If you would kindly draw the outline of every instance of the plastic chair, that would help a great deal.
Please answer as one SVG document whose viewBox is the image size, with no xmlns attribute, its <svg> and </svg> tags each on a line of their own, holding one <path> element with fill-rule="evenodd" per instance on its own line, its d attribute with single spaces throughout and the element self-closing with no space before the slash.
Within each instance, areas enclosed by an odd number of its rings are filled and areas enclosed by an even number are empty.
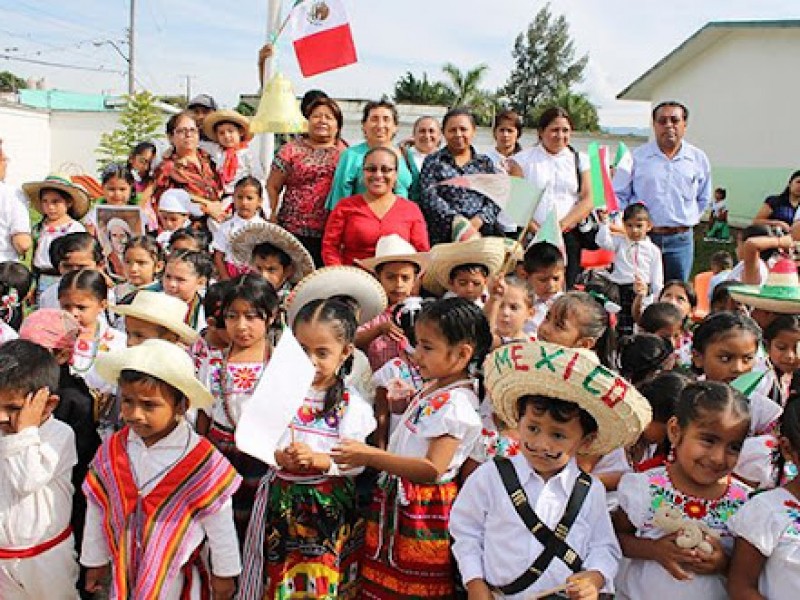
<svg viewBox="0 0 800 600">
<path fill-rule="evenodd" d="M 694 283 L 694 288 L 697 299 L 697 304 L 692 316 L 693 320 L 697 322 L 703 320 L 708 314 L 710 310 L 709 290 L 711 280 L 714 274 L 711 270 L 695 274 Z"/>
<path fill-rule="evenodd" d="M 599 249 L 593 250 L 581 249 L 581 267 L 585 269 L 598 269 L 610 267 L 613 262 L 615 256 L 613 250 Z"/>
</svg>

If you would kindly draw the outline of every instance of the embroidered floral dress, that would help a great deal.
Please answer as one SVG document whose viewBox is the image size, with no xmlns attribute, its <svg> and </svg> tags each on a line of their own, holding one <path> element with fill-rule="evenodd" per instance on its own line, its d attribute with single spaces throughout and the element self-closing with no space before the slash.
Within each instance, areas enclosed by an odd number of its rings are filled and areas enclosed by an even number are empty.
<svg viewBox="0 0 800 600">
<path fill-rule="evenodd" d="M 492 407 L 492 403 L 487 397 L 480 405 L 479 412 L 482 423 L 481 434 L 472 451 L 470 458 L 479 463 L 483 463 L 498 457 L 508 458 L 519 454 L 519 440 L 515 437 L 509 436 L 506 430 L 501 431 L 498 427 Z"/>
<path fill-rule="evenodd" d="M 658 467 L 642 473 L 630 473 L 623 476 L 618 487 L 619 505 L 636 529 L 637 538 L 657 539 L 667 534 L 653 523 L 655 512 L 665 504 L 681 511 L 686 518 L 700 520 L 719 536 L 724 549 L 730 554 L 733 547 L 733 535 L 728 527 L 728 522 L 747 500 L 751 488 L 731 479 L 727 488 L 719 498 L 713 500 L 689 496 L 674 488 L 666 467 Z M 679 598 L 683 600 L 724 600 L 728 598 L 724 577 L 720 575 L 694 575 L 692 579 L 683 581 L 676 580 L 658 562 L 650 560 L 631 559 L 617 578 L 617 598 L 635 600 L 647 598 Z"/>
<path fill-rule="evenodd" d="M 387 400 L 389 404 L 390 414 L 389 435 L 394 432 L 401 420 L 402 413 L 398 414 L 392 411 L 392 402 L 400 402 L 403 396 L 411 397 L 421 389 L 423 380 L 417 368 L 412 364 L 398 357 L 390 360 L 375 372 L 372 380 L 376 388 L 382 387 L 387 390 Z"/>
<path fill-rule="evenodd" d="M 759 582 L 759 592 L 766 598 L 773 599 L 794 598 L 800 589 L 800 500 L 783 487 L 754 496 L 733 516 L 729 523 L 730 530 L 738 537 L 745 539 L 767 558 Z"/>
</svg>

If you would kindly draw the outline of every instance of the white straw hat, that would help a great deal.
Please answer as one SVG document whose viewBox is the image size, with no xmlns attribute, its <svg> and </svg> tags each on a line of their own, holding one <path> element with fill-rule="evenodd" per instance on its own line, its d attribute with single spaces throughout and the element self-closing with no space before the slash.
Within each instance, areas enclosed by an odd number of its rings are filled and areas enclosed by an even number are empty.
<svg viewBox="0 0 800 600">
<path fill-rule="evenodd" d="M 204 215 L 198 203 L 193 202 L 190 195 L 185 189 L 177 188 L 172 188 L 163 192 L 158 201 L 158 211 L 186 214 L 196 217 Z"/>
<path fill-rule="evenodd" d="M 135 295 L 131 303 L 111 306 L 109 310 L 126 317 L 132 317 L 161 326 L 178 335 L 182 342 L 189 345 L 195 342 L 199 335 L 197 331 L 185 323 L 184 319 L 189 309 L 188 304 L 176 297 L 170 296 L 164 293 L 147 290 L 140 290 Z"/>
<path fill-rule="evenodd" d="M 498 237 L 482 237 L 465 241 L 439 244 L 433 247 L 430 253 L 430 264 L 428 271 L 431 277 L 441 286 L 447 289 L 451 288 L 450 273 L 456 266 L 469 264 L 479 264 L 485 266 L 488 270 L 490 275 L 496 275 L 502 267 L 505 258 L 506 248 L 504 238 Z"/>
<path fill-rule="evenodd" d="M 72 205 L 68 212 L 74 219 L 79 220 L 83 218 L 89 210 L 90 202 L 89 196 L 83 187 L 72 182 L 69 176 L 58 173 L 54 173 L 47 176 L 44 180 L 24 183 L 22 189 L 29 201 L 31 206 L 41 214 L 41 191 L 45 189 L 55 189 L 65 193 L 72 199 Z"/>
<path fill-rule="evenodd" d="M 390 234 L 379 239 L 376 245 L 374 258 L 364 259 L 356 259 L 355 263 L 365 269 L 374 273 L 379 265 L 390 262 L 407 262 L 415 264 L 419 267 L 419 272 L 424 272 L 429 264 L 429 253 L 425 252 L 417 252 L 416 248 L 398 234 Z"/>
<path fill-rule="evenodd" d="M 283 251 L 289 256 L 294 268 L 294 274 L 289 279 L 290 283 L 295 284 L 313 271 L 315 266 L 312 257 L 308 251 L 296 237 L 284 228 L 276 224 L 263 222 L 246 224 L 231 236 L 229 242 L 235 260 L 242 264 L 253 264 L 253 251 L 256 246 L 263 243 L 269 243 Z"/>
<path fill-rule="evenodd" d="M 95 364 L 98 374 L 109 383 L 117 384 L 121 371 L 132 370 L 147 374 L 168 384 L 182 392 L 189 400 L 191 407 L 198 409 L 208 409 L 212 406 L 213 398 L 211 394 L 195 376 L 195 370 L 193 362 L 189 355 L 177 345 L 158 339 L 150 339 L 137 346 L 107 353 L 100 353 Z"/>
<path fill-rule="evenodd" d="M 616 448 L 633 444 L 652 418 L 652 410 L 648 402 L 633 385 L 598 362 L 597 357 L 591 352 L 543 342 L 525 342 L 504 345 L 487 356 L 484 365 L 485 383 L 492 400 L 495 411 L 503 421 L 515 427 L 518 421 L 518 399 L 526 395 L 540 395 L 576 403 L 594 418 L 598 426 L 597 438 L 586 451 L 590 455 L 605 454 Z"/>
<path fill-rule="evenodd" d="M 299 311 L 305 304 L 318 299 L 326 299 L 336 295 L 347 295 L 352 297 L 358 302 L 360 310 L 359 325 L 368 322 L 383 312 L 388 307 L 388 301 L 385 292 L 379 282 L 369 273 L 359 268 L 350 266 L 332 266 L 319 269 L 311 273 L 298 283 L 286 300 L 287 322 L 291 327 Z"/>
<path fill-rule="evenodd" d="M 227 122 L 233 123 L 242 128 L 243 132 L 242 141 L 249 141 L 254 137 L 250 131 L 250 120 L 245 116 L 233 110 L 225 109 L 220 110 L 216 110 L 205 117 L 203 121 L 203 132 L 208 139 L 217 142 L 217 136 L 215 128 L 218 123 Z"/>
</svg>

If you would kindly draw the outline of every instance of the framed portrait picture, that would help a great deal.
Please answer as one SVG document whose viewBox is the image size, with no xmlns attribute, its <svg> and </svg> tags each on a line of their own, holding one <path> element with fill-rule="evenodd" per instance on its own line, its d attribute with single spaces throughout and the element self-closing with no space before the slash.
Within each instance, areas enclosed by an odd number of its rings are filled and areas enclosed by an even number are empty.
<svg viewBox="0 0 800 600">
<path fill-rule="evenodd" d="M 120 206 L 96 205 L 97 235 L 106 257 L 108 271 L 111 276 L 117 279 L 124 278 L 124 249 L 130 239 L 144 234 L 144 221 L 141 209 L 137 206 Z"/>
</svg>

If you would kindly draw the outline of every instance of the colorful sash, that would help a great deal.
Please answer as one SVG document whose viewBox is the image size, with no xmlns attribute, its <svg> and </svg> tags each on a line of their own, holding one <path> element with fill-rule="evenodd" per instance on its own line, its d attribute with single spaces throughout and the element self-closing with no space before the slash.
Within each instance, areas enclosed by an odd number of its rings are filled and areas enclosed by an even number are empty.
<svg viewBox="0 0 800 600">
<path fill-rule="evenodd" d="M 189 532 L 200 527 L 199 520 L 220 510 L 239 485 L 240 478 L 225 458 L 204 438 L 168 472 L 150 492 L 140 497 L 130 466 L 126 449 L 128 433 L 127 427 L 111 437 L 98 451 L 83 486 L 84 494 L 103 512 L 103 529 L 113 562 L 113 597 L 157 600 L 161 594 L 179 574 L 183 564 L 193 556 L 194 548 L 189 547 Z"/>
</svg>

